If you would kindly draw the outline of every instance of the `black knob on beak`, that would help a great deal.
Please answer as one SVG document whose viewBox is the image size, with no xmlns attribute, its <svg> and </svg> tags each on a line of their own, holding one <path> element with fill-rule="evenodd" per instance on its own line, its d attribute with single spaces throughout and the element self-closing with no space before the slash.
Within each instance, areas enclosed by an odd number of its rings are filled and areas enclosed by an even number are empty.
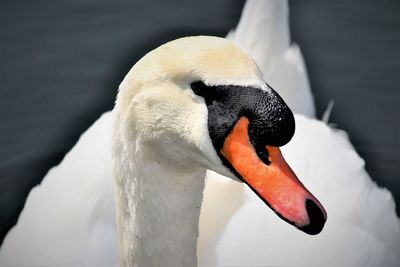
<svg viewBox="0 0 400 267">
<path fill-rule="evenodd" d="M 254 147 L 264 149 L 266 144 L 279 147 L 289 142 L 294 134 L 295 128 L 295 122 L 293 114 L 281 97 L 271 88 L 267 84 L 267 90 L 249 86 L 228 85 L 212 86 L 206 86 L 201 80 L 190 84 L 194 93 L 204 98 L 206 104 L 208 109 L 208 123 L 210 136 L 216 151 L 220 150 L 226 137 L 232 130 L 239 118 L 243 116 L 250 120 L 249 131 L 249 136 Z"/>
</svg>

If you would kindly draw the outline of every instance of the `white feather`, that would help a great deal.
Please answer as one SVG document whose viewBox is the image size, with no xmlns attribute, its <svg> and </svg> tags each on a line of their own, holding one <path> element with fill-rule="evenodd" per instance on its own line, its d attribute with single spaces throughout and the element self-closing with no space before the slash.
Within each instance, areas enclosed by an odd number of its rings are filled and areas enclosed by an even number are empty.
<svg viewBox="0 0 400 267">
<path fill-rule="evenodd" d="M 227 37 L 246 51 L 254 58 L 264 75 L 264 79 L 281 95 L 293 112 L 303 114 L 309 117 L 315 117 L 315 108 L 313 96 L 310 87 L 306 69 L 302 55 L 299 47 L 295 44 L 290 44 L 289 18 L 288 1 L 274 0 L 248 0 L 245 5 L 240 21 L 235 31 L 231 31 Z"/>
</svg>

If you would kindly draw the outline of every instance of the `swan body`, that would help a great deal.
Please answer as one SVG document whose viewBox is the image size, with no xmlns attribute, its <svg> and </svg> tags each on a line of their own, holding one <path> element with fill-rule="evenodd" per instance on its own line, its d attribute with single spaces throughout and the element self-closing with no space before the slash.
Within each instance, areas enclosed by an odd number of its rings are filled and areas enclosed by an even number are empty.
<svg viewBox="0 0 400 267">
<path fill-rule="evenodd" d="M 169 158 L 151 152 L 151 142 L 132 143 L 129 151 L 147 151 L 137 158 L 134 166 L 129 166 L 129 162 L 122 159 L 115 161 L 123 163 L 113 169 L 111 162 L 125 153 L 115 153 L 125 149 L 123 143 L 135 129 L 112 133 L 123 116 L 116 111 L 106 113 L 84 133 L 77 144 L 66 156 L 60 165 L 50 170 L 39 187 L 32 189 L 18 223 L 8 234 L 0 250 L 0 265 L 40 266 L 69 265 L 118 265 L 118 246 L 123 253 L 119 261 L 123 264 L 133 260 L 125 251 L 134 251 L 139 262 L 145 264 L 158 245 L 170 244 L 171 253 L 176 253 L 181 265 L 193 265 L 196 259 L 196 249 L 193 245 L 198 233 L 197 256 L 199 265 L 259 266 L 272 265 L 397 265 L 400 261 L 397 251 L 400 246 L 399 219 L 395 216 L 393 199 L 388 190 L 376 187 L 364 169 L 364 163 L 354 150 L 344 132 L 329 128 L 324 123 L 296 114 L 296 132 L 291 142 L 282 148 L 284 156 L 305 185 L 318 196 L 329 212 L 329 218 L 321 235 L 308 236 L 282 221 L 243 183 L 236 182 L 212 171 L 207 171 L 206 185 L 202 196 L 205 171 L 197 166 L 200 164 L 232 178 L 232 174 L 221 165 L 204 131 L 207 120 L 205 107 L 200 102 L 193 106 L 196 119 L 192 122 L 189 118 L 180 117 L 190 126 L 186 133 L 195 131 L 198 135 L 188 137 L 182 128 L 179 144 L 185 143 L 186 154 L 181 154 L 181 150 L 168 149 Z M 166 179 L 162 185 L 192 196 L 192 202 L 184 203 L 168 194 L 160 195 L 166 199 L 164 208 L 175 215 L 174 208 L 186 209 L 187 214 L 182 214 L 167 221 L 168 215 L 159 214 L 162 209 L 139 209 L 134 205 L 146 196 L 139 192 L 131 181 L 145 174 L 149 167 L 157 177 L 171 178 L 177 174 L 185 180 L 168 183 Z M 214 75 L 212 70 L 201 73 L 201 78 L 215 84 L 231 83 L 263 87 L 261 72 L 252 66 L 246 77 L 227 72 L 225 76 L 216 69 Z M 254 12 L 265 5 L 287 13 L 287 6 L 280 1 L 249 1 L 244 12 L 253 17 L 243 17 L 236 33 L 239 37 L 239 27 L 257 29 L 257 16 L 262 16 L 263 12 Z M 285 45 L 283 65 L 295 71 L 293 75 L 299 77 L 306 75 L 299 51 Z M 312 96 L 308 87 L 307 77 L 298 79 L 303 82 L 301 101 L 296 102 L 298 110 L 309 117 L 313 116 Z M 130 222 L 141 217 L 130 218 L 126 211 L 136 210 L 138 214 L 148 212 L 155 217 L 162 216 L 168 224 L 158 225 L 156 220 L 139 222 L 140 229 Z M 151 127 L 158 124 L 154 121 L 138 130 L 152 129 L 142 133 L 142 137 L 157 138 L 157 133 L 168 137 L 171 123 L 156 129 Z M 196 98 L 192 95 L 163 95 L 162 90 L 152 95 L 156 101 L 146 103 L 157 105 L 162 101 L 162 96 L 183 99 Z M 265 69 L 274 69 L 259 57 L 256 61 L 263 70 L 265 79 L 276 79 L 278 85 L 281 75 L 272 73 L 267 77 Z M 140 241 L 146 231 L 158 239 L 150 245 Z M 294 94 L 294 84 L 282 82 L 290 95 Z M 129 104 L 122 101 L 139 92 L 127 92 L 129 97 L 119 99 L 120 105 L 129 108 Z M 176 263 L 157 253 L 159 262 Z M 151 186 L 152 195 L 163 194 L 167 191 L 154 191 L 157 187 Z M 132 85 L 133 80 L 125 79 L 121 87 Z M 154 179 L 142 184 L 143 188 L 149 188 Z M 113 173 L 117 173 L 117 188 L 112 178 Z M 157 114 L 150 114 L 146 121 L 157 118 Z M 191 181 L 192 187 L 185 187 L 183 181 Z M 180 110 L 182 102 L 176 101 L 176 109 Z M 151 199 L 144 204 L 154 207 Z M 121 123 L 122 128 L 129 127 L 129 123 Z M 198 230 L 195 222 L 199 217 L 200 225 Z M 136 167 L 133 171 L 123 172 L 130 167 Z M 117 199 L 119 209 L 115 208 L 114 198 Z M 170 72 L 174 65 L 164 66 Z M 204 198 L 201 210 L 197 205 Z M 146 78 L 154 80 L 153 72 Z M 127 198 L 131 193 L 138 198 Z M 120 228 L 118 241 L 116 228 Z M 189 257 L 181 257 L 183 251 Z M 247 24 L 242 21 L 254 21 Z M 281 31 L 272 31 L 276 35 Z M 110 149 L 114 143 L 114 152 Z"/>
<path fill-rule="evenodd" d="M 388 190 L 378 187 L 365 172 L 363 160 L 356 153 L 345 132 L 330 128 L 322 122 L 296 114 L 296 132 L 290 143 L 283 148 L 283 154 L 307 187 L 316 192 L 329 213 L 329 218 L 321 234 L 314 236 L 305 235 L 279 219 L 249 190 L 242 184 L 208 171 L 200 219 L 198 247 L 198 266 L 227 266 L 310 265 L 317 266 L 328 265 L 396 266 L 400 260 L 398 254 L 400 236 L 399 221 L 395 214 L 393 198 Z M 108 112 L 86 131 L 75 146 L 65 157 L 60 165 L 50 170 L 41 185 L 32 189 L 17 226 L 10 231 L 0 251 L 0 266 L 106 265 L 111 266 L 118 265 L 117 227 L 115 218 L 114 187 L 111 164 L 111 134 L 113 114 Z M 76 183 L 82 184 L 77 188 Z"/>
</svg>

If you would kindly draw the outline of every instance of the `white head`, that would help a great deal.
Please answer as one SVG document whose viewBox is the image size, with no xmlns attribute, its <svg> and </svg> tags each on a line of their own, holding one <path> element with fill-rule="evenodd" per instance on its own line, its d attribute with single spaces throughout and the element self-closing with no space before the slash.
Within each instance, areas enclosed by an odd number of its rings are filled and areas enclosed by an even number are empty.
<svg viewBox="0 0 400 267">
<path fill-rule="evenodd" d="M 262 74 L 253 60 L 242 50 L 226 39 L 214 37 L 199 36 L 183 38 L 165 44 L 145 55 L 128 73 L 121 85 L 115 108 L 115 143 L 114 150 L 118 168 L 121 154 L 133 162 L 139 154 L 143 157 L 164 159 L 172 168 L 186 170 L 199 168 L 210 169 L 229 177 L 246 183 L 282 218 L 307 233 L 315 234 L 321 231 L 326 218 L 326 213 L 316 198 L 304 187 L 284 161 L 277 147 L 286 144 L 294 134 L 294 117 L 290 110 L 276 92 L 263 81 Z"/>
<path fill-rule="evenodd" d="M 231 177 L 236 178 L 221 163 L 213 147 L 208 130 L 208 113 L 204 98 L 193 93 L 190 85 L 196 81 L 202 81 L 208 85 L 235 85 L 254 86 L 260 88 L 267 88 L 262 79 L 262 74 L 255 63 L 250 57 L 228 40 L 215 37 L 198 36 L 179 39 L 165 44 L 145 55 L 130 71 L 121 84 L 116 106 L 118 117 L 116 129 L 121 129 L 121 135 L 125 143 L 130 143 L 134 140 L 140 139 L 140 143 L 155 146 L 154 151 L 163 154 L 168 158 L 182 163 L 188 160 Z"/>
</svg>

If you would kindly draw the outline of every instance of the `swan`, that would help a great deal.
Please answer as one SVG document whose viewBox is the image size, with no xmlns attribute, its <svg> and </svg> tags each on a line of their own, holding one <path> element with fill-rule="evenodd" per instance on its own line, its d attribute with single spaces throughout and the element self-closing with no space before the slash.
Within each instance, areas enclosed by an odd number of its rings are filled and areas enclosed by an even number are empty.
<svg viewBox="0 0 400 267">
<path fill-rule="evenodd" d="M 115 107 L 114 142 L 114 166 L 116 178 L 117 221 L 121 265 L 154 266 L 158 265 L 177 266 L 196 266 L 198 226 L 206 172 L 209 169 L 233 179 L 243 181 L 282 218 L 306 233 L 315 235 L 321 231 L 326 219 L 326 213 L 319 201 L 304 187 L 282 157 L 279 148 L 290 140 L 294 132 L 294 117 L 279 95 L 263 81 L 261 72 L 251 58 L 231 42 L 222 38 L 199 36 L 179 39 L 168 43 L 150 52 L 135 65 L 121 84 Z"/>
<path fill-rule="evenodd" d="M 305 233 L 315 235 L 321 231 L 326 219 L 326 213 L 320 202 L 304 187 L 284 160 L 278 147 L 288 142 L 294 134 L 294 117 L 280 96 L 263 81 L 261 72 L 253 60 L 244 52 L 230 41 L 223 38 L 200 36 L 182 38 L 168 43 L 150 52 L 134 65 L 121 84 L 113 114 L 114 118 L 113 135 L 113 161 L 116 184 L 115 194 L 120 263 L 124 266 L 194 266 L 197 262 L 198 223 L 207 168 L 233 179 L 244 182 L 283 219 L 292 224 Z M 63 189 L 59 181 L 52 181 L 57 183 Z"/>
<path fill-rule="evenodd" d="M 357 155 L 344 132 L 330 128 L 323 123 L 295 113 L 296 131 L 292 140 L 282 148 L 283 155 L 305 185 L 315 193 L 329 212 L 329 218 L 321 234 L 309 236 L 288 225 L 265 207 L 265 203 L 246 186 L 211 171 L 207 171 L 207 179 L 201 211 L 197 255 L 199 265 L 261 266 L 270 265 L 348 265 L 397 266 L 400 260 L 397 252 L 400 246 L 399 223 L 394 211 L 394 203 L 389 191 L 376 186 L 365 171 L 363 160 Z M 43 266 L 66 265 L 118 265 L 118 258 L 114 195 L 110 150 L 112 137 L 111 130 L 115 113 L 106 113 L 85 133 L 59 166 L 49 171 L 41 185 L 32 190 L 16 227 L 11 230 L 0 249 L 0 265 L 39 265 Z M 263 28 L 261 23 L 280 22 L 276 20 L 257 20 L 257 16 L 276 14 L 276 18 L 286 19 L 287 13 L 280 16 L 287 6 L 283 1 L 248 1 L 238 28 L 254 27 Z M 307 81 L 301 60 L 299 50 L 292 46 L 285 50 L 283 63 L 297 75 L 307 93 L 305 101 L 312 100 L 308 94 Z M 272 82 L 280 83 L 281 75 L 270 74 L 263 68 L 264 78 L 283 94 Z M 287 86 L 289 95 L 297 94 L 295 84 L 281 82 L 281 86 Z M 301 109 L 290 108 L 311 117 L 313 113 L 301 112 L 308 109 L 299 101 L 295 104 Z M 275 12 L 263 12 L 263 5 L 279 9 Z M 272 39 L 277 40 L 282 31 L 274 31 Z M 260 66 L 263 59 L 251 53 Z M 255 46 L 238 45 L 251 51 Z M 252 20 L 256 23 L 241 23 Z"/>
</svg>

